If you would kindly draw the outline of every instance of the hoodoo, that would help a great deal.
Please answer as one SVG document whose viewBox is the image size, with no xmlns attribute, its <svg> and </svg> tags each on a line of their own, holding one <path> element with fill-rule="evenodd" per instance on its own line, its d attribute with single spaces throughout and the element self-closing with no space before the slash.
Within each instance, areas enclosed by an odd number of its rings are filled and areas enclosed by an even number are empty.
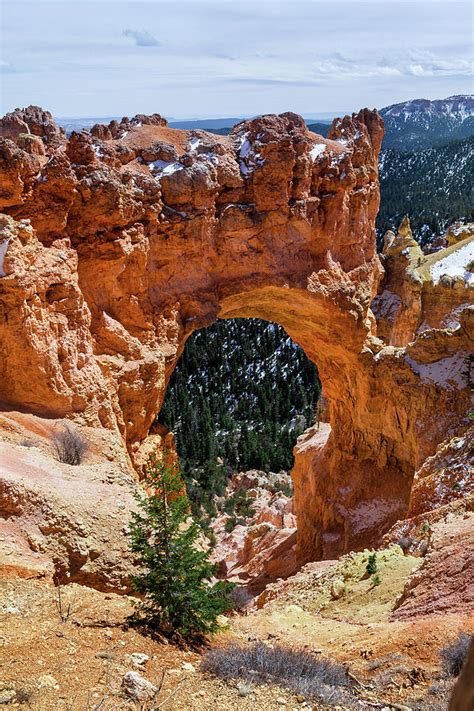
<svg viewBox="0 0 474 711">
<path fill-rule="evenodd" d="M 51 422 L 66 418 L 79 427 L 92 428 L 113 446 L 123 471 L 138 470 L 156 435 L 153 427 L 170 375 L 190 334 L 220 318 L 255 317 L 279 323 L 318 367 L 329 409 L 329 426 L 307 431 L 296 448 L 294 472 L 298 551 L 301 561 L 335 557 L 342 552 L 372 544 L 408 511 L 414 476 L 445 438 L 465 429 L 469 400 L 469 361 L 473 337 L 472 274 L 464 268 L 472 258 L 472 237 L 425 259 L 405 223 L 398 234 L 388 234 L 382 259 L 376 253 L 375 219 L 379 203 L 377 159 L 384 128 L 379 114 L 368 110 L 335 121 L 326 139 L 309 132 L 302 118 L 292 113 L 264 116 L 236 125 L 229 136 L 171 129 L 159 115 L 139 116 L 66 137 L 47 112 L 31 107 L 6 115 L 0 123 L 0 357 L 0 425 L 8 442 L 1 449 L 3 488 L 11 492 L 14 463 L 10 450 L 21 427 L 47 433 Z M 79 488 L 91 513 L 100 519 L 107 504 L 107 477 L 99 485 L 90 475 Z M 70 558 L 70 579 L 81 579 L 81 568 L 103 554 L 86 548 Z M 12 503 L 12 519 L 22 515 L 22 506 Z"/>
</svg>

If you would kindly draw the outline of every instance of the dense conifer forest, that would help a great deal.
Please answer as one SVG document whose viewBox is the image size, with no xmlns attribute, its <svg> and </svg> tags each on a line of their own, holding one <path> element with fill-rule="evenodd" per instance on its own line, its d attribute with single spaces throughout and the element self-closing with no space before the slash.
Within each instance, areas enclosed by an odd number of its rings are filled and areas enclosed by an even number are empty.
<svg viewBox="0 0 474 711">
<path fill-rule="evenodd" d="M 474 218 L 474 190 L 472 178 L 474 171 L 474 136 L 463 140 L 451 141 L 445 145 L 414 152 L 404 152 L 392 149 L 382 150 L 379 162 L 379 173 L 381 196 L 381 204 L 377 219 L 378 236 L 380 241 L 386 229 L 396 229 L 405 214 L 409 215 L 415 238 L 423 245 L 437 235 L 442 234 L 453 221 L 461 219 L 471 222 Z"/>
<path fill-rule="evenodd" d="M 253 319 L 218 321 L 211 327 L 198 331 L 190 338 L 170 383 L 160 421 L 175 433 L 178 453 L 191 497 L 207 505 L 210 493 L 222 495 L 230 472 L 254 468 L 266 471 L 290 470 L 293 461 L 292 449 L 299 434 L 314 421 L 317 402 L 321 389 L 316 368 L 279 325 Z"/>
</svg>

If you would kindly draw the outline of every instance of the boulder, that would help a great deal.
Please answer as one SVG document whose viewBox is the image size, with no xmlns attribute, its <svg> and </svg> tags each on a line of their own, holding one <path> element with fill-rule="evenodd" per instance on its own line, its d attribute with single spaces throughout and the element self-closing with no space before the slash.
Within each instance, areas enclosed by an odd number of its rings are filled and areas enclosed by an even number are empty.
<svg viewBox="0 0 474 711">
<path fill-rule="evenodd" d="M 159 690 L 156 686 L 135 671 L 127 671 L 123 678 L 121 688 L 123 693 L 135 702 L 144 703 L 155 697 Z"/>
</svg>

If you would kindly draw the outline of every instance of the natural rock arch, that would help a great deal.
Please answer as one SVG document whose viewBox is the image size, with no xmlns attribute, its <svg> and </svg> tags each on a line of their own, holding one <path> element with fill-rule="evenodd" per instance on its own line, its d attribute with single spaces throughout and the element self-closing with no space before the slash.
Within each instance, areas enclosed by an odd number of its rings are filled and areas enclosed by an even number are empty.
<svg viewBox="0 0 474 711">
<path fill-rule="evenodd" d="M 189 334 L 221 317 L 258 317 L 280 323 L 318 366 L 330 404 L 331 433 L 327 441 L 317 435 L 298 448 L 294 473 L 300 559 L 331 557 L 347 549 L 371 543 L 407 510 L 413 474 L 443 437 L 447 421 L 432 416 L 440 407 L 447 418 L 460 418 L 467 406 L 467 385 L 460 381 L 456 390 L 423 382 L 419 359 L 436 360 L 465 349 L 462 333 L 426 336 L 405 347 L 415 330 L 395 349 L 378 338 L 371 306 L 383 274 L 375 244 L 375 218 L 378 207 L 377 161 L 383 129 L 379 114 L 365 110 L 335 122 L 327 139 L 313 135 L 296 114 L 263 117 L 237 125 L 229 137 L 169 129 L 159 115 L 115 122 L 66 138 L 44 111 L 33 107 L 3 118 L 0 161 L 4 171 L 0 196 L 5 214 L 0 242 L 8 241 L 0 270 L 0 399 L 6 408 L 18 408 L 47 417 L 68 417 L 84 424 L 115 430 L 138 466 L 154 440 L 148 435 L 164 397 L 166 384 Z M 419 307 L 412 320 L 415 329 L 423 311 Z"/>
</svg>

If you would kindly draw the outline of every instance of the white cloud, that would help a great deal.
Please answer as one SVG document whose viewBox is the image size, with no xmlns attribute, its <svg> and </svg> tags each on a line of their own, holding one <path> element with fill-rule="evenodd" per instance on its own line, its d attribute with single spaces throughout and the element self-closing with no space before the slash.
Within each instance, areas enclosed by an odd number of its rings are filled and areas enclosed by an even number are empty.
<svg viewBox="0 0 474 711">
<path fill-rule="evenodd" d="M 419 64 L 412 64 L 407 67 L 408 72 L 414 76 L 423 76 L 425 73 L 424 67 Z"/>
<path fill-rule="evenodd" d="M 353 110 L 365 105 L 380 106 L 422 96 L 436 98 L 470 90 L 470 3 L 466 1 L 404 0 L 330 0 L 238 0 L 155 0 L 146 3 L 141 0 L 63 0 L 54 3 L 49 0 L 1 0 L 3 13 L 2 34 L 2 112 L 19 105 L 39 104 L 59 115 L 118 115 L 157 111 L 169 116 L 243 115 L 291 109 L 302 113 Z"/>
<path fill-rule="evenodd" d="M 145 30 L 136 30 L 126 29 L 122 31 L 123 36 L 130 37 L 134 39 L 137 46 L 144 47 L 149 47 L 160 46 L 160 44 L 156 38 L 149 32 Z"/>
</svg>

